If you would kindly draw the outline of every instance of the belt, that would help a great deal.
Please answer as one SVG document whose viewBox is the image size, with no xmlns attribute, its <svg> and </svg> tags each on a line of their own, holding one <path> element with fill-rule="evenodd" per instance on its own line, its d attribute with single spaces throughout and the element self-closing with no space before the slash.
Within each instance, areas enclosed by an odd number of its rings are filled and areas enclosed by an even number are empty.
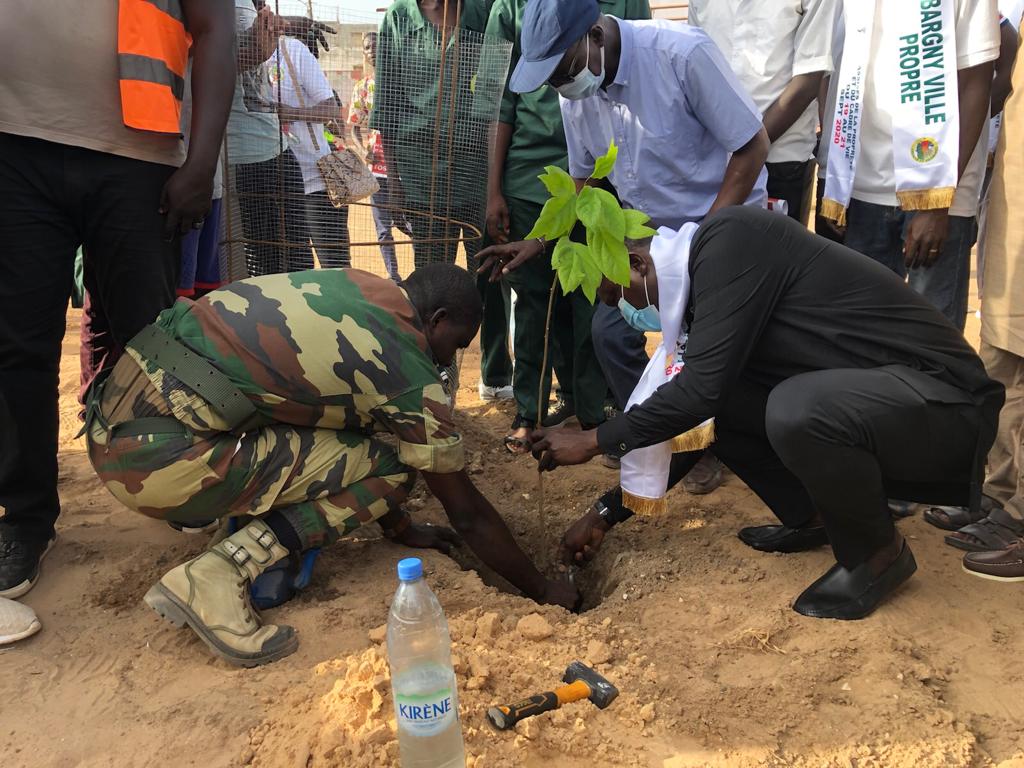
<svg viewBox="0 0 1024 768">
<path fill-rule="evenodd" d="M 204 399 L 229 426 L 232 431 L 242 430 L 258 415 L 255 406 L 231 381 L 226 375 L 201 356 L 186 347 L 157 326 L 148 325 L 128 342 L 127 346 L 135 350 L 146 360 L 155 364 L 172 375 Z"/>
</svg>

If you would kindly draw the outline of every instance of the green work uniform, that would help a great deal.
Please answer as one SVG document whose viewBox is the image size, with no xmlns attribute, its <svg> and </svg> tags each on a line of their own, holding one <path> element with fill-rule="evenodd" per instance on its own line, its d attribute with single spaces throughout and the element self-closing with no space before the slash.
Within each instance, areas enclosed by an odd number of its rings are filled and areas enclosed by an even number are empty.
<svg viewBox="0 0 1024 768">
<path fill-rule="evenodd" d="M 515 94 L 505 85 L 498 120 L 514 127 L 503 170 L 502 188 L 510 214 L 510 241 L 522 239 L 532 228 L 549 194 L 538 178 L 546 165 L 568 169 L 567 151 L 557 91 L 546 85 L 531 93 Z M 564 397 L 574 403 L 579 421 L 590 426 L 603 420 L 603 407 L 607 386 L 592 349 L 591 330 L 593 307 L 579 290 L 567 297 L 559 293 L 553 310 L 549 370 L 545 372 L 545 403 L 550 385 L 550 365 L 554 364 Z M 537 413 L 538 378 L 543 354 L 544 328 L 548 299 L 554 277 L 549 254 L 535 259 L 506 278 L 517 294 L 514 348 L 516 360 L 513 385 L 519 414 L 533 424 Z M 513 42 L 511 72 L 521 55 L 520 43 L 521 23 L 527 0 L 495 0 L 488 21 L 486 34 Z M 651 15 L 648 0 L 615 0 L 599 3 L 602 13 L 626 19 L 649 19 Z"/>
<path fill-rule="evenodd" d="M 112 494 L 131 509 L 161 519 L 185 523 L 229 515 L 258 515 L 280 511 L 299 536 L 303 549 L 318 546 L 398 508 L 413 485 L 416 470 L 449 474 L 464 468 L 464 449 L 418 315 L 403 289 L 391 281 L 358 270 L 332 269 L 267 276 L 235 282 L 194 302 L 182 298 L 155 321 L 159 332 L 223 375 L 255 411 L 243 430 L 227 421 L 221 411 L 174 375 L 171 361 L 156 363 L 132 341 L 91 403 L 87 428 L 89 456 L 95 470 Z M 383 431 L 397 440 L 394 446 L 374 436 Z"/>
<path fill-rule="evenodd" d="M 442 29 L 426 20 L 416 0 L 397 0 L 388 10 L 380 26 L 377 50 L 376 93 L 369 127 L 380 132 L 392 179 L 399 177 L 413 227 L 416 266 L 435 261 L 454 261 L 459 240 L 464 238 L 467 253 L 478 251 L 482 227 L 487 173 L 487 132 L 497 113 L 510 45 L 490 45 L 484 35 L 491 0 L 463 0 L 456 31 L 449 34 L 443 46 Z M 456 3 L 450 2 L 450 13 L 456 13 Z"/>
<path fill-rule="evenodd" d="M 377 51 L 376 95 L 370 126 L 380 131 L 384 148 L 394 166 L 388 168 L 392 178 L 399 177 L 414 238 L 414 256 L 416 267 L 436 261 L 455 262 L 459 241 L 464 244 L 468 269 L 474 269 L 483 234 L 488 166 L 487 135 L 500 101 L 511 46 L 484 38 L 491 0 L 462 0 L 458 28 L 443 48 L 441 30 L 426 19 L 415 0 L 397 0 L 387 11 L 380 28 Z M 484 308 L 481 335 L 481 378 L 485 385 L 504 388 L 512 382 L 512 362 L 507 345 L 510 306 L 508 286 L 479 282 Z M 456 13 L 456 2 L 450 2 L 450 13 Z"/>
</svg>

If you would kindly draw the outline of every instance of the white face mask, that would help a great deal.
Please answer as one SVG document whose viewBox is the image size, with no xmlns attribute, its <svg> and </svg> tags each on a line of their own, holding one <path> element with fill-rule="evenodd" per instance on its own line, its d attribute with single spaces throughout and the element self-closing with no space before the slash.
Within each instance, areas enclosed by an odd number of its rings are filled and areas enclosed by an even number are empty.
<svg viewBox="0 0 1024 768">
<path fill-rule="evenodd" d="M 604 45 L 600 49 L 600 55 L 601 65 L 599 74 L 594 74 L 589 67 L 590 42 L 588 37 L 587 44 L 587 59 L 583 70 L 567 83 L 560 85 L 556 89 L 559 94 L 568 100 L 581 100 L 592 96 L 599 90 L 605 79 Z"/>
</svg>

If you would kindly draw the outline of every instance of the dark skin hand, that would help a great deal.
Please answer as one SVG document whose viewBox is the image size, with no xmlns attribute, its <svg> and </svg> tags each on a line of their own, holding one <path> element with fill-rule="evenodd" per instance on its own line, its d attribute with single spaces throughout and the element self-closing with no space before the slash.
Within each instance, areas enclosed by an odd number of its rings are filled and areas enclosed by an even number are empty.
<svg viewBox="0 0 1024 768">
<path fill-rule="evenodd" d="M 188 155 L 183 165 L 169 178 L 162 191 L 158 211 L 165 216 L 164 238 L 169 241 L 178 233 L 184 234 L 194 227 L 199 227 L 210 210 L 214 176 L 234 90 L 235 80 L 235 65 L 232 53 L 235 23 L 233 5 L 227 0 L 185 0 L 182 5 L 188 30 L 193 38 L 192 117 Z"/>
<path fill-rule="evenodd" d="M 513 132 L 513 125 L 499 122 L 492 126 L 492 133 L 487 200 L 486 229 L 488 235 L 494 243 L 503 244 L 508 242 L 510 227 L 510 215 L 508 206 L 502 190 L 504 167 Z"/>
<path fill-rule="evenodd" d="M 595 509 L 591 508 L 588 512 L 571 525 L 566 531 L 560 544 L 559 555 L 560 560 L 567 565 L 573 565 L 582 566 L 588 564 L 597 554 L 610 527 L 600 517 Z"/>
<path fill-rule="evenodd" d="M 458 546 L 461 542 L 459 536 L 451 529 L 447 527 L 428 524 L 412 524 L 391 540 L 395 542 L 413 548 L 434 549 L 446 555 L 450 554 L 451 546 Z"/>
<path fill-rule="evenodd" d="M 480 265 L 476 272 L 483 275 L 490 271 L 489 282 L 497 282 L 504 276 L 517 269 L 527 261 L 543 253 L 547 248 L 537 239 L 525 241 L 519 241 L 491 246 L 480 251 L 478 257 Z"/>
<path fill-rule="evenodd" d="M 581 601 L 578 590 L 565 578 L 547 580 L 536 568 L 519 546 L 499 514 L 475 486 L 464 471 L 441 474 L 424 472 L 423 476 L 429 489 L 442 504 L 452 525 L 467 545 L 485 564 L 511 583 L 529 597 L 540 603 L 559 605 L 569 610 L 577 609 Z"/>
<path fill-rule="evenodd" d="M 958 71 L 958 82 L 960 121 L 958 179 L 962 177 L 964 171 L 976 146 L 983 127 L 987 125 L 993 74 L 993 62 L 983 64 Z M 949 230 L 948 208 L 917 211 L 909 223 L 904 243 L 904 255 L 907 268 L 926 268 L 932 266 L 939 258 Z"/>
<path fill-rule="evenodd" d="M 596 429 L 581 431 L 568 430 L 557 429 L 538 429 L 531 432 L 530 439 L 533 455 L 538 460 L 538 471 L 551 471 L 560 466 L 567 466 L 585 463 L 601 453 Z"/>
<path fill-rule="evenodd" d="M 325 35 L 337 33 L 334 28 L 324 23 L 302 16 L 280 16 L 283 34 L 301 39 L 315 57 L 319 57 L 320 47 L 329 52 L 330 48 Z M 254 6 L 257 11 L 263 10 L 266 6 L 266 0 L 254 0 Z"/>
</svg>

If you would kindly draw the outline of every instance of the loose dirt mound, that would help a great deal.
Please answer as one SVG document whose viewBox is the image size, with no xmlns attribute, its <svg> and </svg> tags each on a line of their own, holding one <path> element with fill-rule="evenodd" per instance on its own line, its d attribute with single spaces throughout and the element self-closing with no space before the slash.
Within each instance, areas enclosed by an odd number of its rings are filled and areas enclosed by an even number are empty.
<svg viewBox="0 0 1024 768">
<path fill-rule="evenodd" d="M 841 623 L 809 620 L 790 611 L 791 600 L 832 563 L 827 550 L 786 557 L 754 554 L 734 538 L 738 527 L 771 519 L 747 488 L 733 478 L 712 496 L 700 499 L 676 492 L 665 519 L 629 522 L 614 531 L 594 565 L 579 574 L 591 610 L 579 617 L 508 594 L 497 576 L 463 570 L 477 561 L 467 552 L 424 554 L 427 576 L 449 616 L 458 666 L 460 709 L 471 768 L 769 767 L 831 768 L 977 766 L 1024 767 L 1023 589 L 971 579 L 960 571 L 958 554 L 918 517 L 900 523 L 921 568 L 898 597 L 865 622 Z M 52 766 L 222 766 L 380 768 L 396 765 L 392 706 L 380 631 L 395 587 L 394 562 L 415 552 L 383 541 L 373 526 L 323 552 L 309 590 L 267 618 L 299 629 L 299 652 L 266 668 L 238 671 L 213 658 L 194 636 L 161 621 L 138 600 L 156 578 L 205 544 L 121 508 L 97 483 L 75 439 L 77 339 L 72 333 L 65 344 L 63 413 L 67 426 L 61 462 L 62 537 L 45 563 L 41 582 L 26 598 L 44 623 L 43 633 L 0 654 L 0 766 Z M 547 476 L 547 531 L 537 517 L 534 464 L 508 456 L 499 444 L 513 415 L 506 408 L 480 404 L 471 373 L 460 392 L 460 424 L 472 453 L 472 477 L 506 517 L 519 542 L 552 573 L 556 537 L 616 476 L 595 463 Z M 554 687 L 573 659 L 589 660 L 621 690 L 621 696 L 604 712 L 583 701 L 498 734 L 485 721 L 486 708 Z M 411 506 L 420 519 L 443 521 L 437 502 L 420 491 Z M 463 369 L 475 372 L 479 357 L 471 350 Z"/>
</svg>

